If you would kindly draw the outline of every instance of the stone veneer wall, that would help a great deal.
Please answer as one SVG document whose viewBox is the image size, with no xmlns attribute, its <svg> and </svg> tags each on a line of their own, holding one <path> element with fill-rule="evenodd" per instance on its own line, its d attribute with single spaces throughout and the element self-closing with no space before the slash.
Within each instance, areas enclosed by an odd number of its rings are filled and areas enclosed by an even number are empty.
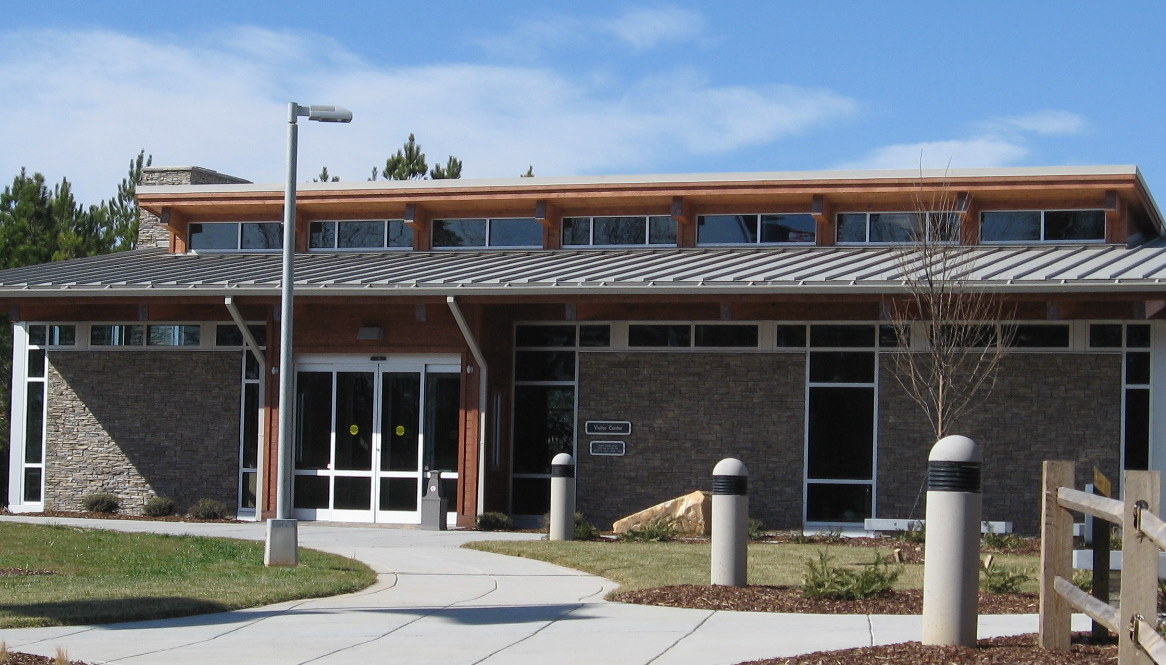
<svg viewBox="0 0 1166 665">
<path fill-rule="evenodd" d="M 154 495 L 173 498 L 182 510 L 201 498 L 217 499 L 230 507 L 237 506 L 240 397 L 240 358 L 238 353 L 195 351 L 135 351 L 59 352 L 49 353 L 47 439 L 45 508 L 49 510 L 80 510 L 83 497 L 96 492 L 110 492 L 120 497 L 123 513 L 139 514 L 145 502 Z"/>
<path fill-rule="evenodd" d="M 139 186 L 164 185 L 236 184 L 243 184 L 249 181 L 200 167 L 147 167 L 142 170 Z M 170 230 L 163 226 L 159 217 L 141 209 L 140 214 L 137 248 L 159 247 L 169 247 Z"/>
<path fill-rule="evenodd" d="M 805 372 L 804 354 L 657 353 L 579 353 L 577 509 L 603 529 L 620 517 L 696 489 L 710 490 L 712 469 L 723 457 L 739 457 L 749 468 L 750 513 L 771 528 L 801 527 Z M 588 437 L 583 433 L 586 420 L 629 420 L 633 427 L 631 436 Z M 625 456 L 590 456 L 589 441 L 606 439 L 626 440 Z"/>
<path fill-rule="evenodd" d="M 1122 410 L 1121 354 L 1012 353 L 1004 359 L 996 388 L 980 406 L 951 431 L 975 439 L 983 451 L 983 516 L 985 520 L 1011 520 L 1019 533 L 1035 534 L 1039 531 L 1041 466 L 1042 460 L 1076 460 L 1079 485 L 1086 483 L 1095 464 L 1117 485 L 1120 461 Z M 934 442 L 931 430 L 921 411 L 896 382 L 889 362 L 882 360 L 879 381 L 878 515 L 890 518 L 923 517 L 925 510 L 927 456 Z"/>
</svg>

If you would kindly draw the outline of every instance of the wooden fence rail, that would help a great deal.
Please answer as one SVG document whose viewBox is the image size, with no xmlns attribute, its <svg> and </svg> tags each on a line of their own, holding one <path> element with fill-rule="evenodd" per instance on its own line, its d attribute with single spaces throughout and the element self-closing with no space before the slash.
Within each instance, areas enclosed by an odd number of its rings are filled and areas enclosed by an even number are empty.
<svg viewBox="0 0 1166 665">
<path fill-rule="evenodd" d="M 1107 499 L 1073 489 L 1074 463 L 1066 461 L 1046 461 L 1043 465 L 1039 642 L 1043 648 L 1065 651 L 1069 650 L 1072 609 L 1078 610 L 1117 634 L 1119 642 L 1119 665 L 1166 665 L 1166 642 L 1157 631 L 1158 554 L 1166 547 L 1166 524 L 1150 511 L 1160 503 L 1160 474 L 1156 471 L 1125 471 L 1124 500 Z M 1117 609 L 1081 591 L 1072 582 L 1072 510 L 1120 525 L 1122 529 L 1122 584 Z"/>
</svg>

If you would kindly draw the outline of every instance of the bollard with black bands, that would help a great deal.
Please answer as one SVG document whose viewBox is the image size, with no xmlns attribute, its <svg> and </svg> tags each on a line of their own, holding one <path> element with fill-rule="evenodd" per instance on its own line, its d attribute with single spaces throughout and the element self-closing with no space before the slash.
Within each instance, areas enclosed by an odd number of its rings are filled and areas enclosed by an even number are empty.
<svg viewBox="0 0 1166 665">
<path fill-rule="evenodd" d="M 575 461 L 569 453 L 559 453 L 551 461 L 551 504 L 550 509 L 549 540 L 556 541 L 569 541 L 574 539 L 575 491 Z"/>
<path fill-rule="evenodd" d="M 722 459 L 714 468 L 712 478 L 711 583 L 715 585 L 742 586 L 747 585 L 747 576 L 748 470 L 740 460 L 733 458 Z"/>
</svg>

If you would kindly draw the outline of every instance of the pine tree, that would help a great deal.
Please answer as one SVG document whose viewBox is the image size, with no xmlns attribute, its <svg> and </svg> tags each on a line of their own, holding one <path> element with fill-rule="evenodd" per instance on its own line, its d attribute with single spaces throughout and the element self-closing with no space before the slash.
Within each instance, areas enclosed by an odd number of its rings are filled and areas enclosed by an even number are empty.
<svg viewBox="0 0 1166 665">
<path fill-rule="evenodd" d="M 449 156 L 445 165 L 438 165 L 428 171 L 427 158 L 421 147 L 416 141 L 414 133 L 410 134 L 404 146 L 386 160 L 384 168 L 380 170 L 379 175 L 385 179 L 392 180 L 413 180 L 429 178 L 434 179 L 460 179 L 463 164 L 461 160 L 453 156 Z M 368 180 L 376 180 L 378 175 L 375 166 L 372 175 Z"/>
</svg>

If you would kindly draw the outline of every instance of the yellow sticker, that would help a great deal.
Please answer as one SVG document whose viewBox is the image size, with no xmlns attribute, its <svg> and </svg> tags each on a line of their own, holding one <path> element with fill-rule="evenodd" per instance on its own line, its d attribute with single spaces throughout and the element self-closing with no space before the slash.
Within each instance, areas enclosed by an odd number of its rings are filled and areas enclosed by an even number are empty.
<svg viewBox="0 0 1166 665">
<path fill-rule="evenodd" d="M 405 434 L 405 429 L 403 425 L 397 425 L 394 431 L 396 435 L 399 436 L 404 436 Z"/>
<path fill-rule="evenodd" d="M 349 433 L 354 436 L 359 434 L 359 429 L 358 425 L 354 424 L 352 424 L 349 428 Z"/>
</svg>

